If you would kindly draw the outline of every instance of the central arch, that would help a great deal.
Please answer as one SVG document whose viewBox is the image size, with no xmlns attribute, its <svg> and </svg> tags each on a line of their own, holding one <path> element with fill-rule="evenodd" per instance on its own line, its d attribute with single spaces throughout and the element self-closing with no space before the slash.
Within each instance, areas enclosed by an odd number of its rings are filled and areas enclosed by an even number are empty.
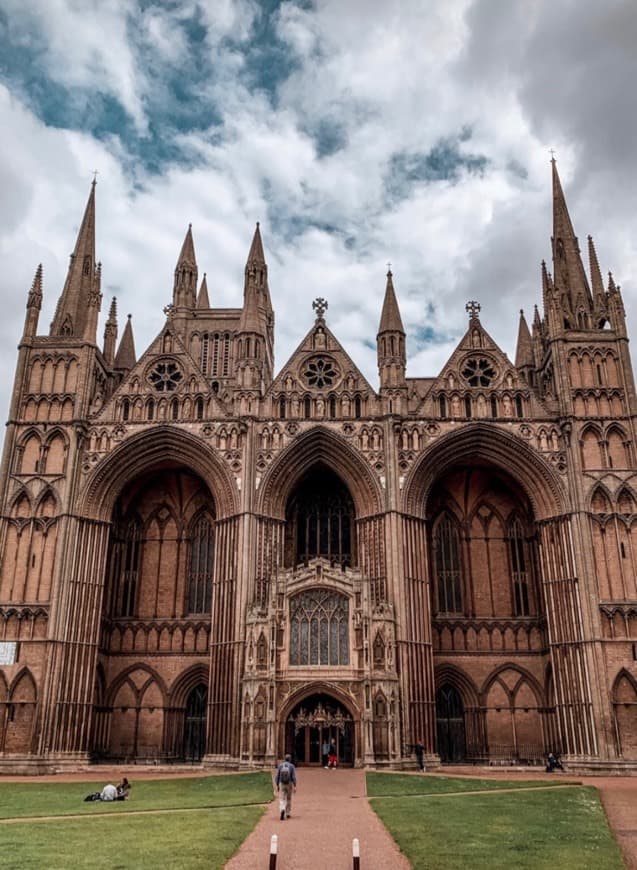
<svg viewBox="0 0 637 870">
<path fill-rule="evenodd" d="M 378 480 L 370 467 L 345 439 L 323 426 L 317 426 L 294 439 L 265 473 L 258 490 L 257 508 L 259 512 L 281 520 L 285 519 L 286 507 L 294 487 L 307 471 L 314 466 L 322 465 L 336 473 L 347 487 L 353 499 L 357 518 L 373 515 L 381 511 L 383 502 L 382 493 Z"/>
</svg>

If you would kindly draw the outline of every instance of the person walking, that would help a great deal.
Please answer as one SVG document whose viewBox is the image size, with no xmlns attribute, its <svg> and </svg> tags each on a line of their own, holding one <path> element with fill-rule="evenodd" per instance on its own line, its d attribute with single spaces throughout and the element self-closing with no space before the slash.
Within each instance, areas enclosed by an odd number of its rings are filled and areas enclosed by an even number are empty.
<svg viewBox="0 0 637 870">
<path fill-rule="evenodd" d="M 275 782 L 279 796 L 280 819 L 283 820 L 290 817 L 291 813 L 292 794 L 296 789 L 297 785 L 296 770 L 295 765 L 292 763 L 290 754 L 286 754 L 283 762 L 278 766 L 276 774 Z"/>
</svg>

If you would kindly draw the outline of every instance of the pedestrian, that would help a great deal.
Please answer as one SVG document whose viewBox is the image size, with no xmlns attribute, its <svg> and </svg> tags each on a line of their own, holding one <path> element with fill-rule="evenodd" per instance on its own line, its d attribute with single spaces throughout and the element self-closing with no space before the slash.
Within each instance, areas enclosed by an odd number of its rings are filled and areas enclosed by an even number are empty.
<svg viewBox="0 0 637 870">
<path fill-rule="evenodd" d="M 330 746 L 329 740 L 326 736 L 322 744 L 322 763 L 324 768 L 327 769 L 328 765 L 328 758 Z"/>
<path fill-rule="evenodd" d="M 283 820 L 290 817 L 291 813 L 292 794 L 296 791 L 297 784 L 296 771 L 294 764 L 292 763 L 290 754 L 286 754 L 283 762 L 278 766 L 276 774 L 275 782 L 279 796 L 279 801 L 280 819 Z"/>
<path fill-rule="evenodd" d="M 418 765 L 421 772 L 425 773 L 424 750 L 424 746 L 421 739 L 419 737 L 414 745 L 414 749 L 417 760 Z"/>
<path fill-rule="evenodd" d="M 337 765 L 337 752 L 336 743 L 333 738 L 330 742 L 328 752 L 328 768 L 332 769 L 336 769 Z"/>
</svg>

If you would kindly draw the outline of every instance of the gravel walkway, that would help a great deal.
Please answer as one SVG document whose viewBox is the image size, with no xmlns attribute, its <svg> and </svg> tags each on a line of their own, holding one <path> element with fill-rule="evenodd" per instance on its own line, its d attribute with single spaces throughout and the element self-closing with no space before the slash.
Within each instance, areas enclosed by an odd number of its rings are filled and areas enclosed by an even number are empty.
<svg viewBox="0 0 637 870">
<path fill-rule="evenodd" d="M 279 818 L 278 801 L 274 801 L 239 851 L 226 865 L 226 870 L 254 870 L 267 867 L 272 833 L 278 835 L 278 851 L 277 870 L 345 870 L 352 867 L 352 839 L 358 837 L 360 844 L 360 870 L 408 870 L 410 865 L 369 805 L 366 796 L 365 771 L 358 770 L 302 768 L 297 771 L 298 789 L 293 799 L 291 818 L 282 822 Z"/>
</svg>

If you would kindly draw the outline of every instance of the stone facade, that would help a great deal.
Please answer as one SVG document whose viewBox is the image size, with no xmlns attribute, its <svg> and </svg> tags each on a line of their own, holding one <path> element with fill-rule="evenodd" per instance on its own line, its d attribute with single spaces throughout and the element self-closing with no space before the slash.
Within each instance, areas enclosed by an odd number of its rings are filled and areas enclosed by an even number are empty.
<svg viewBox="0 0 637 870">
<path fill-rule="evenodd" d="M 95 258 L 95 183 L 48 336 L 37 333 L 43 291 L 41 266 L 29 293 L 4 450 L 0 495 L 0 771 L 57 769 L 96 759 L 200 761 L 209 766 L 269 766 L 286 750 L 303 763 L 317 765 L 332 738 L 344 764 L 413 766 L 413 744 L 422 739 L 430 760 L 539 763 L 549 750 L 561 752 L 573 768 L 624 770 L 637 767 L 637 461 L 633 437 L 637 407 L 620 287 L 603 282 L 591 238 L 587 276 L 553 163 L 553 276 L 542 266 L 542 314 L 536 309 L 531 330 L 521 315 L 515 364 L 499 349 L 481 324 L 479 304 L 468 303 L 469 329 L 437 377 L 406 378 L 406 339 L 390 272 L 377 334 L 379 389 L 369 384 L 327 325 L 325 300 L 316 299 L 314 324 L 281 371 L 274 372 L 274 316 L 259 226 L 247 257 L 242 308 L 212 308 L 205 278 L 200 283 L 190 227 L 179 256 L 164 329 L 137 360 L 130 316 L 117 349 L 117 309 L 112 302 L 101 350 L 95 341 L 101 300 L 101 268 Z"/>
</svg>

